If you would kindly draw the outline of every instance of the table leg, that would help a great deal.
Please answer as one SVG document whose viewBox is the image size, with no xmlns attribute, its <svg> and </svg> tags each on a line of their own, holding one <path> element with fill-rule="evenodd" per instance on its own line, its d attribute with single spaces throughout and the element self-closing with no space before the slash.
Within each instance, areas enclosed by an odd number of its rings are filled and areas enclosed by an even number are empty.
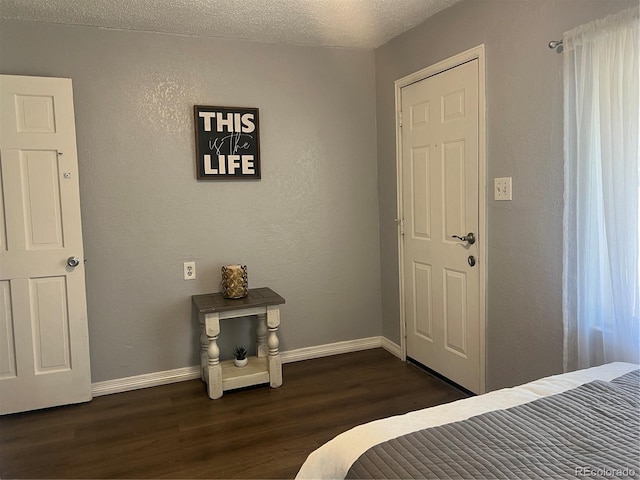
<svg viewBox="0 0 640 480">
<path fill-rule="evenodd" d="M 276 388 L 282 385 L 282 366 L 281 357 L 279 353 L 279 341 L 277 335 L 277 331 L 280 323 L 279 310 L 279 306 L 269 306 L 267 309 L 267 314 L 268 338 L 267 343 L 269 352 L 268 353 L 268 365 L 270 384 L 271 388 Z"/>
<path fill-rule="evenodd" d="M 268 356 L 267 333 L 267 318 L 266 314 L 257 314 L 257 320 L 258 322 L 256 331 L 257 341 L 257 357 L 262 358 Z"/>
<path fill-rule="evenodd" d="M 207 352 L 209 344 L 209 341 L 205 331 L 204 317 L 201 322 L 201 336 L 200 334 L 201 352 L 200 356 L 201 358 L 201 380 L 206 381 L 206 374 L 208 366 L 208 356 Z"/>
<path fill-rule="evenodd" d="M 205 317 L 205 331 L 208 342 L 207 353 L 208 362 L 207 363 L 206 381 L 208 388 L 208 394 L 211 399 L 216 399 L 222 397 L 223 393 L 222 382 L 222 369 L 219 358 L 220 351 L 217 342 L 220 331 L 219 324 L 219 314 L 207 314 Z"/>
</svg>

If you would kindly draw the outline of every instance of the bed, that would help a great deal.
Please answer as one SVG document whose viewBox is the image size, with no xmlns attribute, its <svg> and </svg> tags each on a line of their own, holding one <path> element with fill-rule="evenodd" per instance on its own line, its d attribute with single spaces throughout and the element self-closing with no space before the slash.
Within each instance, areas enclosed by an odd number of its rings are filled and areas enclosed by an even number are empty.
<svg viewBox="0 0 640 480">
<path fill-rule="evenodd" d="M 310 454 L 298 473 L 296 479 L 396 478 L 571 478 L 581 477 L 630 478 L 640 474 L 640 365 L 619 362 L 545 378 L 522 385 L 360 425 L 339 435 Z"/>
</svg>

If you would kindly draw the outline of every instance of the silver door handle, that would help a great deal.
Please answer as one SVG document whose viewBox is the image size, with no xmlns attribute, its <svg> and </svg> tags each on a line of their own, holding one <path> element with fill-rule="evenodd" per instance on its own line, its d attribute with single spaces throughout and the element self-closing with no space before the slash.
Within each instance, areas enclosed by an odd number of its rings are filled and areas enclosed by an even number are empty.
<svg viewBox="0 0 640 480">
<path fill-rule="evenodd" d="M 77 267 L 80 263 L 80 259 L 78 257 L 74 256 L 67 258 L 67 264 L 68 266 L 73 268 Z"/>
<path fill-rule="evenodd" d="M 455 238 L 462 241 L 468 242 L 469 245 L 473 245 L 476 241 L 476 239 L 474 233 L 470 232 L 468 234 L 464 236 L 452 235 L 452 238 Z"/>
</svg>

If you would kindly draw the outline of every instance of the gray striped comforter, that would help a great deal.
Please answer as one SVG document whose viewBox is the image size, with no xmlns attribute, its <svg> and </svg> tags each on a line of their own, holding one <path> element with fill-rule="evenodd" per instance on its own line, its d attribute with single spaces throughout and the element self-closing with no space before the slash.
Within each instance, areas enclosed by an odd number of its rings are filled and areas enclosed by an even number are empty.
<svg viewBox="0 0 640 480">
<path fill-rule="evenodd" d="M 351 467 L 346 478 L 425 479 L 608 478 L 640 478 L 640 369 L 610 381 L 594 381 L 568 391 L 505 410 L 490 412 L 463 421 L 418 431 L 374 446 L 364 453 Z"/>
</svg>

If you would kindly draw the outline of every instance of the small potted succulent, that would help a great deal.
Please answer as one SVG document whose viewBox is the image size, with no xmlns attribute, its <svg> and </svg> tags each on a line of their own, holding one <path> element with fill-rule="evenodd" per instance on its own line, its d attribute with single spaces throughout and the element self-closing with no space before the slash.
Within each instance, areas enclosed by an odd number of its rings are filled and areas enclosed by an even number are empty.
<svg viewBox="0 0 640 480">
<path fill-rule="evenodd" d="M 233 354 L 234 358 L 234 362 L 237 367 L 242 367 L 246 366 L 248 362 L 247 353 L 247 349 L 243 344 L 242 346 L 238 346 L 234 349 Z"/>
</svg>

